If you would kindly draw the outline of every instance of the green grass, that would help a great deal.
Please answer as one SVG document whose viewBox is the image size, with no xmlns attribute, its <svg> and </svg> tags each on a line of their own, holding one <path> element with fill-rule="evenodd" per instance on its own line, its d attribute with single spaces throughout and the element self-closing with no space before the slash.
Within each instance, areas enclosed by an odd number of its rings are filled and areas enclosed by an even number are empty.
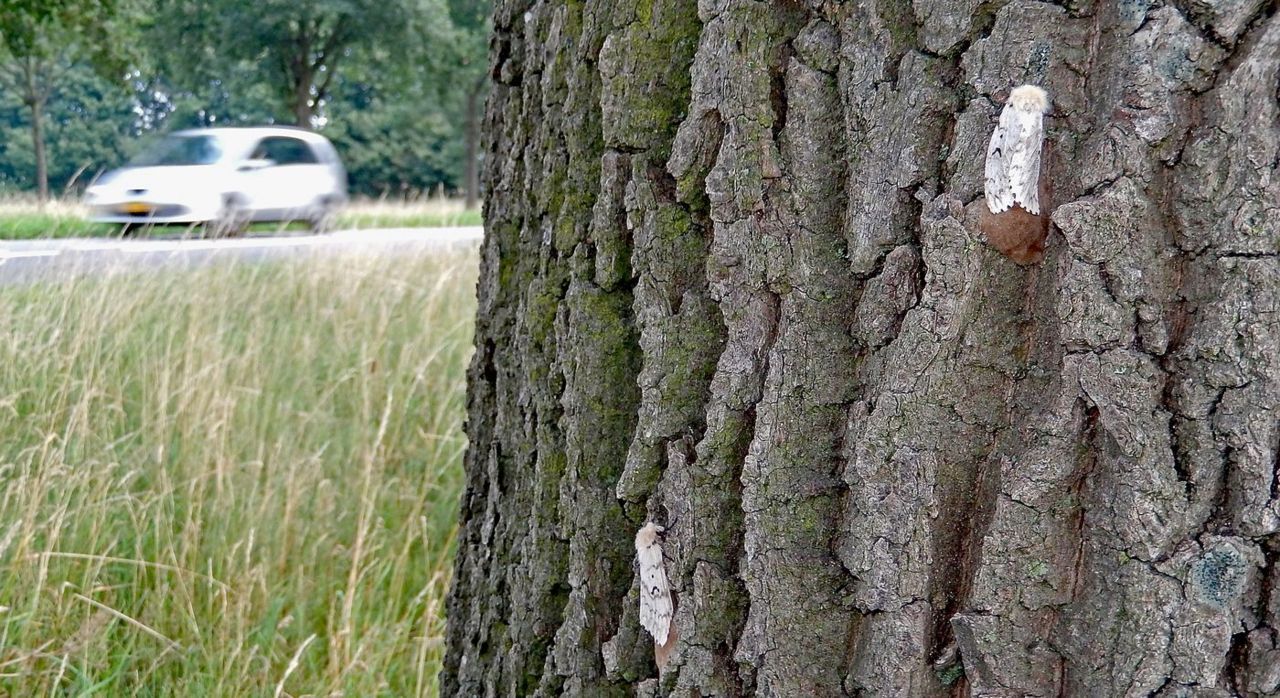
<svg viewBox="0 0 1280 698">
<path fill-rule="evenodd" d="M 397 204 L 357 203 L 338 215 L 336 225 L 341 228 L 353 228 L 357 229 L 403 227 L 439 227 L 478 226 L 482 224 L 481 212 L 477 210 L 466 210 L 462 207 L 450 208 Z"/>
<path fill-rule="evenodd" d="M 410 201 L 356 200 L 336 216 L 335 227 L 342 229 L 374 229 L 378 228 L 476 226 L 481 225 L 480 210 L 466 210 L 460 201 L 445 199 L 424 199 Z M 110 237 L 120 235 L 120 226 L 86 221 L 86 212 L 75 202 L 53 202 L 42 207 L 27 199 L 0 200 L 0 240 L 7 239 L 15 240 L 78 237 Z M 306 224 L 296 223 L 286 225 L 266 223 L 252 225 L 251 232 L 266 233 L 284 230 L 306 230 Z M 175 232 L 182 228 L 159 228 L 158 232 Z M 139 234 L 147 235 L 145 230 Z"/>
<path fill-rule="evenodd" d="M 119 226 L 94 223 L 86 220 L 77 215 L 67 215 L 60 212 L 8 211 L 0 206 L 0 239 L 27 239 L 81 237 L 105 237 L 119 234 Z"/>
<path fill-rule="evenodd" d="M 0 696 L 399 696 L 434 695 L 442 648 L 443 600 L 450 571 L 463 448 L 464 366 L 471 350 L 475 253 L 468 250 L 436 259 L 367 257 L 116 276 L 5 288 L 0 299 Z"/>
</svg>

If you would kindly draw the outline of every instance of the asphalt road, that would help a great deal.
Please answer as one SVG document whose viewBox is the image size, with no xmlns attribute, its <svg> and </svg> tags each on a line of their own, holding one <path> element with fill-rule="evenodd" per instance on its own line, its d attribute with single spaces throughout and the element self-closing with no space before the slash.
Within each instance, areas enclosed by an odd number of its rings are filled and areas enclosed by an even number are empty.
<svg viewBox="0 0 1280 698">
<path fill-rule="evenodd" d="M 160 268 L 189 268 L 220 260 L 260 261 L 293 258 L 308 254 L 327 255 L 355 252 L 408 253 L 474 244 L 483 238 L 482 227 L 365 230 L 346 230 L 320 235 L 303 234 L 270 236 L 250 236 L 227 239 L 186 239 L 176 238 L 118 239 L 114 238 L 0 241 L 0 286 L 58 279 L 76 275 L 113 273 Z"/>
</svg>

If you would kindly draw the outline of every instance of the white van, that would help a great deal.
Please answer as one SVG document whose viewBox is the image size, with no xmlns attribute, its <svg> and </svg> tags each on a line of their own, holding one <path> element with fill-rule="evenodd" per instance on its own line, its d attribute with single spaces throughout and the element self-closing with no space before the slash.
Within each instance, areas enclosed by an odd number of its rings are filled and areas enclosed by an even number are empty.
<svg viewBox="0 0 1280 698">
<path fill-rule="evenodd" d="M 213 128 L 180 131 L 167 136 L 121 169 L 108 172 L 87 188 L 84 201 L 94 221 L 121 224 L 126 232 L 143 225 L 209 224 L 217 234 L 237 234 L 253 221 L 307 221 L 313 229 L 327 229 L 336 210 L 347 201 L 347 174 L 334 148 L 326 138 L 307 130 L 284 127 L 257 127 L 253 128 Z"/>
</svg>

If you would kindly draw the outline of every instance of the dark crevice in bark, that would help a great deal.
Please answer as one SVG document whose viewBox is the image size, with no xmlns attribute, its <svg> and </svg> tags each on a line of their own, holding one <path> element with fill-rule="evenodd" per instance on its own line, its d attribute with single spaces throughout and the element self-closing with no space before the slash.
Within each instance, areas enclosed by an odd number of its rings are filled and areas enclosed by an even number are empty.
<svg viewBox="0 0 1280 698">
<path fill-rule="evenodd" d="M 979 40 L 984 40 L 990 37 L 997 18 L 997 12 L 1006 3 L 1001 0 L 994 0 L 989 2 L 984 2 L 979 5 L 973 16 L 971 26 L 973 30 L 961 45 L 963 49 L 956 52 L 959 56 L 966 53 L 971 45 Z"/>
<path fill-rule="evenodd" d="M 861 294 L 865 288 L 867 282 L 877 278 L 883 274 L 886 261 L 889 254 L 892 250 L 891 249 L 883 251 L 877 255 L 870 270 L 863 274 L 855 274 L 855 278 L 859 281 L 858 288 L 856 292 L 858 296 L 857 301 L 861 302 Z M 914 228 L 916 234 L 913 239 L 918 247 L 919 241 L 919 227 Z"/>
<path fill-rule="evenodd" d="M 736 601 L 731 607 L 733 613 L 729 618 L 729 631 L 723 643 L 716 647 L 713 657 L 720 664 L 725 676 L 733 677 L 737 684 L 730 687 L 732 696 L 746 696 L 755 694 L 756 678 L 756 666 L 736 661 L 736 654 L 746 623 L 749 604 L 749 596 L 741 574 L 746 552 L 744 547 L 745 516 L 740 506 L 736 511 L 729 512 L 727 527 L 737 545 L 726 558 L 728 579 L 732 580 Z M 734 501 L 742 502 L 742 468 L 750 449 L 751 437 L 756 433 L 758 397 L 743 411 L 741 437 L 735 446 L 731 463 L 736 464 L 728 481 Z"/>
<path fill-rule="evenodd" d="M 1249 648 L 1248 633 L 1244 631 L 1232 633 L 1224 671 L 1226 684 L 1233 690 L 1233 695 L 1243 696 L 1249 694 L 1247 687 Z"/>
<path fill-rule="evenodd" d="M 1223 437 L 1214 424 L 1216 415 L 1227 390 L 1219 390 L 1203 420 L 1210 425 L 1209 433 L 1213 436 L 1218 447 L 1215 454 L 1219 460 L 1216 472 L 1218 479 L 1216 483 L 1215 496 L 1208 515 L 1201 523 L 1198 532 L 1192 537 L 1197 540 L 1203 540 L 1205 535 L 1213 533 L 1224 535 L 1231 535 L 1233 515 L 1232 506 L 1232 477 L 1234 468 L 1232 454 L 1233 449 L 1229 445 L 1223 446 Z"/>
<path fill-rule="evenodd" d="M 844 639 L 843 650 L 839 667 L 841 677 L 846 677 L 841 686 L 841 696 L 857 696 L 861 693 L 855 688 L 851 691 L 847 679 L 852 673 L 858 655 L 861 625 L 865 617 L 863 613 L 856 612 L 852 621 L 849 625 L 847 634 Z"/>
<path fill-rule="evenodd" d="M 1088 538 L 1087 515 L 1088 481 L 1097 466 L 1098 458 L 1097 453 L 1101 446 L 1099 430 L 1099 413 L 1097 407 L 1089 404 L 1079 403 L 1084 412 L 1081 433 L 1081 442 L 1085 447 L 1080 454 L 1080 461 L 1067 482 L 1068 491 L 1074 503 L 1073 512 L 1074 519 L 1070 524 L 1073 530 L 1074 559 L 1072 563 L 1071 590 L 1070 596 L 1073 601 L 1079 598 L 1083 586 Z"/>
<path fill-rule="evenodd" d="M 1271 259 L 1280 256 L 1280 253 L 1274 252 L 1261 252 L 1239 251 L 1234 251 L 1230 252 L 1226 252 L 1215 255 L 1215 259 Z"/>
<path fill-rule="evenodd" d="M 1280 501 L 1280 430 L 1278 430 L 1276 441 L 1273 446 L 1275 456 L 1271 471 L 1272 475 L 1269 490 L 1269 497 L 1270 501 Z"/>
<path fill-rule="evenodd" d="M 1273 627 L 1270 606 L 1271 600 L 1276 592 L 1276 576 L 1277 569 L 1280 564 L 1280 542 L 1273 537 L 1269 537 L 1259 542 L 1263 556 L 1263 564 L 1259 577 L 1259 591 L 1255 598 L 1253 608 L 1259 620 L 1258 627 L 1265 627 L 1273 632 L 1277 629 Z M 1280 468 L 1280 456 L 1276 465 Z"/>
<path fill-rule="evenodd" d="M 931 57 L 948 59 L 958 67 L 960 59 L 967 53 L 974 43 L 989 37 L 996 20 L 998 12 L 1009 0 L 987 0 L 977 5 L 969 16 L 969 26 L 965 36 L 943 52 L 931 51 L 919 41 L 913 39 L 911 43 L 914 50 Z M 957 84 L 956 89 L 964 102 L 974 95 L 972 87 L 966 84 Z M 920 17 L 913 15 L 913 35 L 918 36 L 923 29 Z"/>
<path fill-rule="evenodd" d="M 497 368 L 494 360 L 495 350 L 495 343 L 490 339 L 485 339 L 482 344 L 481 350 L 477 352 L 477 361 L 480 367 L 479 373 L 481 379 L 485 385 L 492 386 L 496 385 L 497 377 Z"/>
<path fill-rule="evenodd" d="M 896 89 L 899 85 L 901 64 L 905 55 L 910 51 L 919 51 L 921 43 L 918 37 L 920 25 L 909 2 L 887 2 L 877 3 L 876 9 L 884 26 L 890 28 L 892 43 L 887 48 L 891 58 L 885 62 L 887 83 Z"/>
<path fill-rule="evenodd" d="M 1277 542 L 1269 538 L 1260 542 L 1260 548 L 1263 558 L 1258 580 L 1258 592 L 1246 607 L 1256 620 L 1255 624 L 1233 634 L 1228 663 L 1224 669 L 1226 682 L 1235 690 L 1235 695 L 1255 695 L 1261 692 L 1256 684 L 1268 671 L 1265 649 L 1274 648 L 1279 637 L 1272 624 L 1275 620 L 1272 614 L 1271 603 L 1275 589 L 1277 563 L 1280 558 L 1280 551 L 1276 550 Z M 1262 660 L 1260 666 L 1254 666 L 1254 659 Z"/>
<path fill-rule="evenodd" d="M 1188 297 L 1189 290 L 1187 285 L 1194 280 L 1189 271 L 1189 261 L 1186 254 L 1178 254 L 1170 266 L 1171 279 L 1170 288 L 1170 301 L 1165 314 L 1165 324 L 1169 327 L 1168 342 L 1161 365 L 1169 376 L 1175 375 L 1171 359 L 1179 354 L 1194 317 L 1195 307 Z M 1176 249 L 1175 234 L 1177 224 L 1172 214 L 1165 206 L 1160 206 L 1164 222 L 1162 226 L 1168 237 L 1169 249 Z M 1170 413 L 1176 413 L 1173 400 L 1169 400 L 1163 403 Z M 1166 386 L 1170 385 L 1173 381 L 1167 381 Z"/>
<path fill-rule="evenodd" d="M 796 54 L 790 41 L 782 45 L 778 53 L 778 61 L 770 66 L 770 101 L 773 117 L 771 129 L 773 141 L 777 144 L 786 126 L 788 103 L 785 80 L 788 61 Z"/>
<path fill-rule="evenodd" d="M 1189 457 L 1180 445 L 1180 423 L 1184 419 L 1171 412 L 1170 427 L 1170 441 L 1173 447 L 1173 458 L 1171 464 L 1178 479 L 1186 489 L 1188 500 L 1194 497 L 1197 486 L 1192 476 L 1188 463 Z M 1163 393 L 1162 404 L 1167 410 L 1171 400 L 1169 396 L 1172 387 L 1173 381 L 1166 378 L 1165 387 Z"/>
<path fill-rule="evenodd" d="M 954 537 L 960 546 L 950 551 L 938 551 L 941 558 L 947 560 L 945 573 L 933 576 L 931 597 L 945 599 L 944 605 L 934 611 L 929 639 L 930 644 L 926 655 L 935 661 L 956 643 L 955 630 L 952 621 L 971 602 L 971 594 L 977 573 L 984 540 L 989 530 L 1001 489 L 1001 463 L 989 456 L 978 461 L 971 501 L 960 505 L 967 510 L 967 516 L 960 516 L 958 522 L 960 528 Z M 938 584 L 939 579 L 951 583 Z M 993 434 L 993 445 L 997 437 Z"/>
<path fill-rule="evenodd" d="M 511 58 L 512 54 L 512 44 L 503 34 L 497 33 L 490 42 L 490 50 L 492 54 L 490 76 L 494 82 L 504 83 L 504 78 L 502 74 L 502 69 Z M 506 82 L 511 86 L 518 86 L 519 82 Z"/>
</svg>

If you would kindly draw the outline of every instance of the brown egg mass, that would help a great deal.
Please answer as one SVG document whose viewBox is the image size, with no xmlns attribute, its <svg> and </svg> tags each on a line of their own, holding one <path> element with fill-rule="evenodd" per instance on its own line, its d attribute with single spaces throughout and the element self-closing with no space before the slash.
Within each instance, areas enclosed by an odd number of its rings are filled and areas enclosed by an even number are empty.
<svg viewBox="0 0 1280 698">
<path fill-rule="evenodd" d="M 978 225 L 990 245 L 1017 263 L 1023 265 L 1038 262 L 1043 258 L 1044 246 L 1050 223 L 1048 215 L 1036 215 L 1016 205 L 1009 210 L 999 214 L 993 214 L 983 205 L 979 218 Z"/>
<path fill-rule="evenodd" d="M 1016 204 L 1011 209 L 998 214 L 992 213 L 984 202 L 980 207 L 978 226 L 990 245 L 1017 263 L 1023 265 L 1039 262 L 1043 257 L 1045 243 L 1049 230 L 1053 191 L 1049 179 L 1045 174 L 1050 149 L 1046 147 L 1046 156 L 1043 160 L 1041 175 L 1038 180 L 1038 196 L 1041 214 L 1033 214 Z"/>
</svg>

